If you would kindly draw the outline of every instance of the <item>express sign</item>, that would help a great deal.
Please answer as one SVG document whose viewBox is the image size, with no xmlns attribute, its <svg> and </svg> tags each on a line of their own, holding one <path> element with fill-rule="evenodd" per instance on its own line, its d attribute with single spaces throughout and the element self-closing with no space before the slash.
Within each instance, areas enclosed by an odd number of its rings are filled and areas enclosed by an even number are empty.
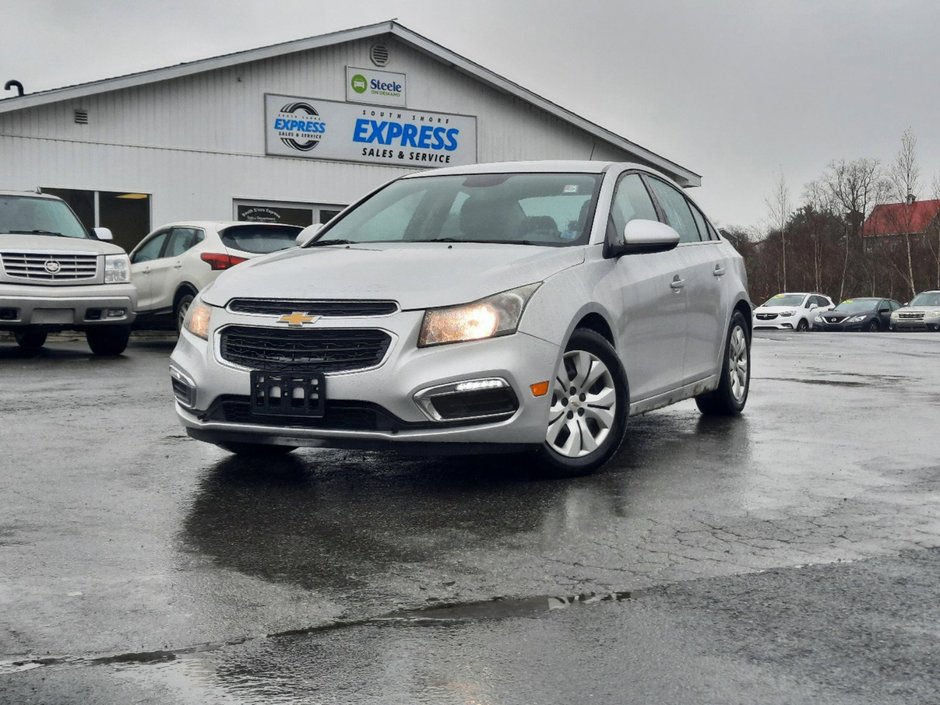
<svg viewBox="0 0 940 705">
<path fill-rule="evenodd" d="M 476 117 L 393 108 L 387 106 L 361 105 L 315 99 L 273 95 L 265 95 L 266 153 L 272 155 L 361 162 L 401 166 L 444 166 L 472 164 L 477 162 Z"/>
</svg>

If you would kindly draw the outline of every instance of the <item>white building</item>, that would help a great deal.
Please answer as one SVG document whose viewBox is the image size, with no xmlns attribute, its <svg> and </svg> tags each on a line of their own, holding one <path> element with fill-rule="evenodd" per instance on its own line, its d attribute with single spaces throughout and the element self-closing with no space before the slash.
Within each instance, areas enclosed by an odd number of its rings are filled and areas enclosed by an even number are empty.
<svg viewBox="0 0 940 705">
<path fill-rule="evenodd" d="M 595 124 L 454 53 L 393 21 L 94 82 L 0 100 L 0 189 L 41 190 L 65 197 L 88 226 L 111 227 L 117 242 L 129 250 L 152 228 L 176 220 L 270 219 L 301 224 L 327 221 L 336 211 L 387 180 L 409 171 L 448 164 L 531 159 L 584 159 L 632 161 L 653 165 L 686 187 L 700 185 L 699 175 Z"/>
</svg>

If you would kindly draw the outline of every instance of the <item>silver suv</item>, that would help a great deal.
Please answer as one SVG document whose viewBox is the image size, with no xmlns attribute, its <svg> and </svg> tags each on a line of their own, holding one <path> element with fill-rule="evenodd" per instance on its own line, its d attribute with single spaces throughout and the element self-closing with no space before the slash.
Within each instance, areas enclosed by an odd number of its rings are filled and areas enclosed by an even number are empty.
<svg viewBox="0 0 940 705">
<path fill-rule="evenodd" d="M 96 228 L 90 234 L 65 202 L 55 197 L 34 193 L 0 191 L 0 331 L 12 331 L 20 347 L 29 351 L 36 351 L 46 343 L 47 332 L 69 329 L 84 331 L 91 350 L 98 355 L 119 355 L 125 350 L 135 314 L 136 290 L 130 282 L 130 262 L 124 250 L 103 240 L 111 240 L 111 232 L 105 228 Z"/>
<path fill-rule="evenodd" d="M 177 412 L 189 435 L 238 453 L 276 453 L 302 446 L 422 447 L 426 451 L 531 450 L 546 471 L 567 475 L 588 472 L 602 465 L 621 445 L 627 417 L 693 397 L 704 414 L 739 414 L 748 397 L 751 318 L 743 261 L 680 188 L 660 174 L 640 165 L 591 162 L 537 162 L 477 165 L 409 175 L 385 185 L 333 219 L 302 246 L 256 259 L 225 272 L 193 300 L 170 365 Z"/>
</svg>

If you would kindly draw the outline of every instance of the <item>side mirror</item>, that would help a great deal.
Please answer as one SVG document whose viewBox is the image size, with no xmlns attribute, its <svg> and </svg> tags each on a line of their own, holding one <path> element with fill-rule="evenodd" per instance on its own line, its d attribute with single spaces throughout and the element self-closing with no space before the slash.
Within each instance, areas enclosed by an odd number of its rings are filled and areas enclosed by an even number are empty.
<svg viewBox="0 0 940 705">
<path fill-rule="evenodd" d="M 678 245 L 680 240 L 679 235 L 673 228 L 665 224 L 655 221 L 639 219 L 634 219 L 626 224 L 623 236 L 623 242 L 619 244 L 607 243 L 605 247 L 605 257 L 618 257 L 622 255 L 663 252 L 673 249 Z"/>
<path fill-rule="evenodd" d="M 890 313 L 891 311 L 890 307 L 884 307 L 879 309 L 879 313 Z"/>
<path fill-rule="evenodd" d="M 295 239 L 296 244 L 300 247 L 302 247 L 310 242 L 323 227 L 320 223 L 316 223 L 302 229 L 298 234 Z"/>
<path fill-rule="evenodd" d="M 94 234 L 99 240 L 106 241 L 113 241 L 113 234 L 109 228 L 100 227 L 96 227 L 92 229 Z"/>
</svg>

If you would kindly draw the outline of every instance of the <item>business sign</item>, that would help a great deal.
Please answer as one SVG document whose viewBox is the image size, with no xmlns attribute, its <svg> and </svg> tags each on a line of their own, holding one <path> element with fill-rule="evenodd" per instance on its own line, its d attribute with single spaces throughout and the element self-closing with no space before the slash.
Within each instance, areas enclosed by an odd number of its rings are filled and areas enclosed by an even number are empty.
<svg viewBox="0 0 940 705">
<path fill-rule="evenodd" d="M 402 107 L 406 105 L 406 74 L 352 67 L 346 66 L 346 100 L 352 102 L 388 105 L 393 105 Z"/>
<path fill-rule="evenodd" d="M 371 105 L 359 105 L 342 102 L 267 94 L 265 98 L 265 152 L 271 155 L 359 162 L 392 166 L 437 167 L 473 164 L 477 162 L 476 117 Z"/>
</svg>

